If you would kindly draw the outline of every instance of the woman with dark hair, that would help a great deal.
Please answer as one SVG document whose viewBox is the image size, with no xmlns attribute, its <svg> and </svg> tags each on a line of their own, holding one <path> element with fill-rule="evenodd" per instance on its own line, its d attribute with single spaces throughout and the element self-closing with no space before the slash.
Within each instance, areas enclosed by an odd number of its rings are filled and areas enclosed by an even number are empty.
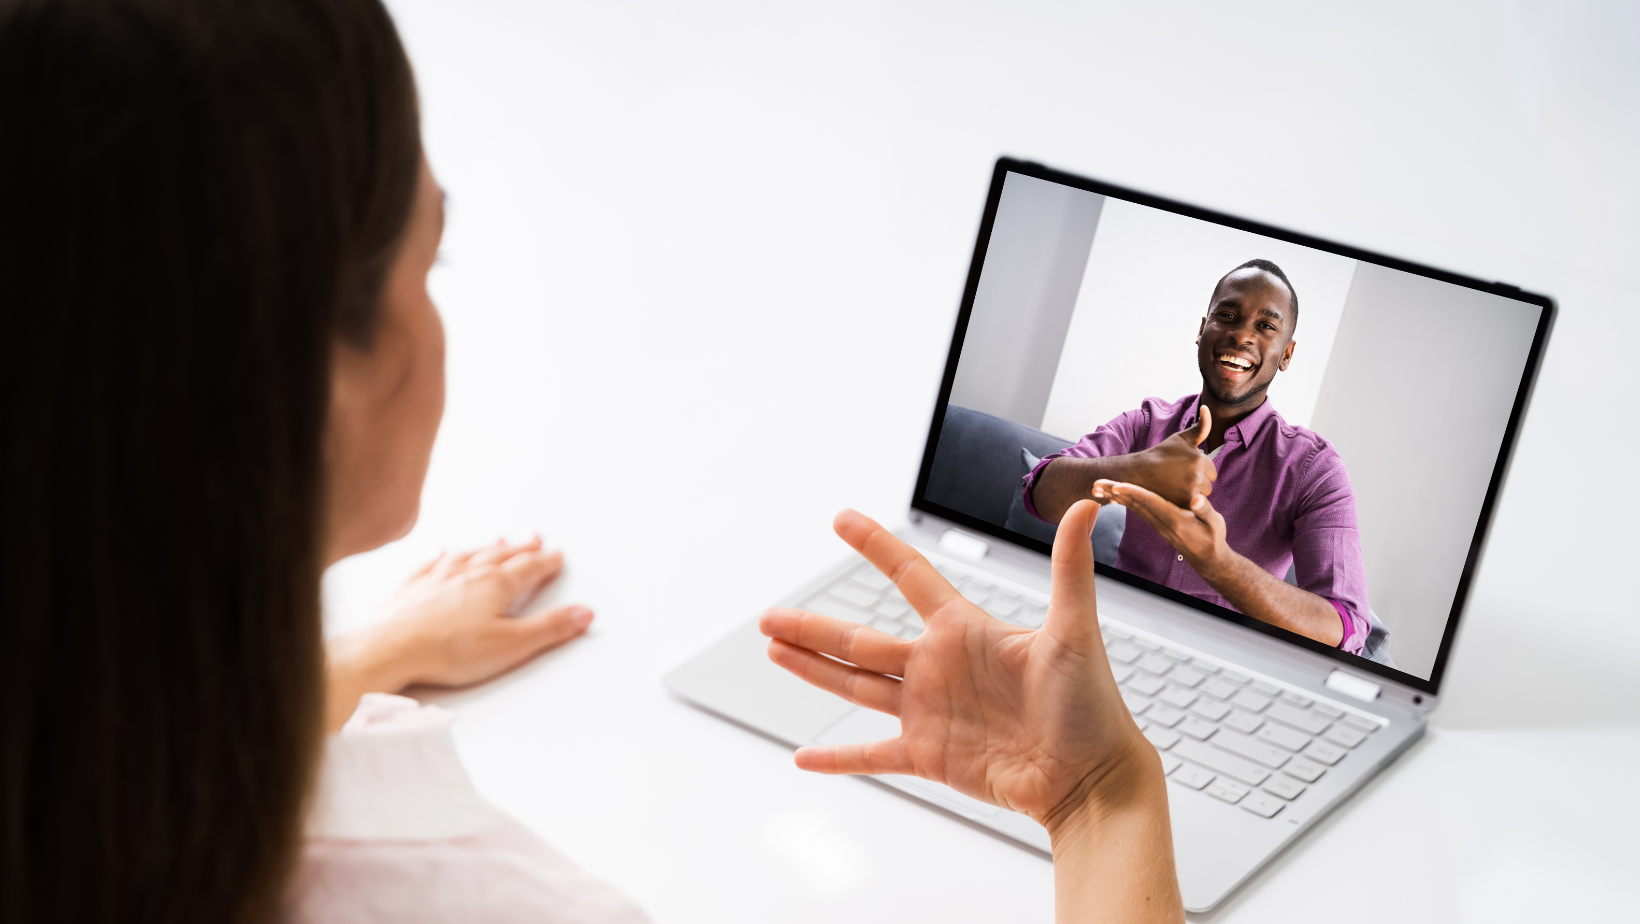
<svg viewBox="0 0 1640 924">
<path fill-rule="evenodd" d="M 442 230 L 442 197 L 422 157 L 413 74 L 380 0 L 0 0 L 0 305 L 8 350 L 0 374 L 0 913 L 5 922 L 355 920 L 642 920 L 642 913 L 476 797 L 454 757 L 443 712 L 388 695 L 413 683 L 475 683 L 585 631 L 591 611 L 571 606 L 513 619 L 508 610 L 555 576 L 562 560 L 533 542 L 441 558 L 412 579 L 381 626 L 324 644 L 318 582 L 327 565 L 400 537 L 411 527 L 443 405 L 443 330 L 425 285 Z M 811 680 L 903 717 L 902 751 L 801 751 L 802 766 L 837 772 L 918 772 L 1037 816 L 1055 832 L 1062 917 L 1178 918 L 1160 766 L 1122 706 L 1094 629 L 1091 561 L 1056 549 L 1056 609 L 1043 630 L 1015 637 L 941 595 L 938 578 L 856 520 L 839 529 L 940 616 L 916 645 L 843 630 L 812 614 L 770 613 L 774 657 Z M 973 743 L 974 722 L 1001 709 L 1024 724 L 990 721 L 984 747 L 955 756 L 927 745 Z M 1065 522 L 1090 527 L 1094 513 L 1083 504 Z"/>
</svg>

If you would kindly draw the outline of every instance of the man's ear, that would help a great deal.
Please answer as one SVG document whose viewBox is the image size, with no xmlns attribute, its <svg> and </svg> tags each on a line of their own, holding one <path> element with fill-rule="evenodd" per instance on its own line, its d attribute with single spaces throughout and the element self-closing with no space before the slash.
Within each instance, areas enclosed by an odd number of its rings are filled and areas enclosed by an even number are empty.
<svg viewBox="0 0 1640 924">
<path fill-rule="evenodd" d="M 1286 371 L 1292 359 L 1296 345 L 1296 341 L 1290 341 L 1284 349 L 1281 360 L 1278 366 L 1278 371 Z"/>
<path fill-rule="evenodd" d="M 1205 324 L 1206 318 L 1205 316 L 1199 320 L 1198 333 L 1195 342 L 1199 345 L 1203 333 L 1205 329 Z"/>
</svg>

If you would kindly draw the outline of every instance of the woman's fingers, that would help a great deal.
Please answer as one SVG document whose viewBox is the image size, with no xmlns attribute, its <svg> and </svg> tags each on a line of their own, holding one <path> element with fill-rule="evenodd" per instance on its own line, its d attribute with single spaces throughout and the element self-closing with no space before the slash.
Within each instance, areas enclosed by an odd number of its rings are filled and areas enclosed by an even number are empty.
<svg viewBox="0 0 1640 924">
<path fill-rule="evenodd" d="M 593 611 L 582 605 L 572 605 L 539 611 L 528 616 L 512 620 L 515 632 L 524 638 L 528 649 L 519 654 L 531 654 L 556 646 L 584 633 L 594 618 Z"/>
<path fill-rule="evenodd" d="M 468 567 L 480 567 L 485 565 L 502 563 L 519 554 L 535 551 L 541 549 L 542 541 L 538 535 L 525 542 L 515 544 L 499 538 L 496 543 L 475 551 L 468 561 Z"/>
<path fill-rule="evenodd" d="M 867 775 L 890 774 L 914 775 L 907 747 L 901 739 L 890 739 L 864 743 L 803 747 L 796 752 L 795 759 L 799 769 L 828 774 L 863 774 Z"/>
<path fill-rule="evenodd" d="M 846 509 L 837 515 L 834 521 L 834 531 L 846 542 L 894 582 L 909 604 L 926 620 L 949 602 L 961 598 L 955 588 L 917 551 L 871 519 L 851 509 Z"/>
<path fill-rule="evenodd" d="M 797 609 L 771 608 L 760 618 L 759 629 L 766 636 L 786 642 L 794 646 L 834 657 L 877 673 L 903 676 L 911 644 L 879 630 Z"/>
<path fill-rule="evenodd" d="M 1093 500 L 1081 500 L 1072 505 L 1062 518 L 1052 547 L 1051 590 L 1049 611 L 1042 629 L 1072 650 L 1083 651 L 1091 645 L 1101 645 L 1097 614 L 1094 561 L 1090 538 L 1101 507 Z"/>
<path fill-rule="evenodd" d="M 537 549 L 514 555 L 501 563 L 497 571 L 503 580 L 509 597 L 515 597 L 539 588 L 556 577 L 562 572 L 563 554 L 559 551 L 541 551 Z"/>
<path fill-rule="evenodd" d="M 899 716 L 903 683 L 884 675 L 842 663 L 776 638 L 769 642 L 768 654 L 771 660 L 813 686 L 838 695 L 855 704 L 892 715 Z"/>
</svg>

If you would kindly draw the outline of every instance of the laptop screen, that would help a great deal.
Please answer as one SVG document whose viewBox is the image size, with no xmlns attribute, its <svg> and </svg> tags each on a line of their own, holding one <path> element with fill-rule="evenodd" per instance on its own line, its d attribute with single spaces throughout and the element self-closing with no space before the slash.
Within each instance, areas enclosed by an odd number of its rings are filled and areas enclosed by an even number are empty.
<svg viewBox="0 0 1640 924">
<path fill-rule="evenodd" d="M 997 165 L 912 506 L 1038 551 L 1048 551 L 1065 508 L 1082 497 L 1124 498 L 1103 506 L 1091 539 L 1101 574 L 1435 693 L 1554 307 L 1548 299 L 1005 159 Z"/>
</svg>

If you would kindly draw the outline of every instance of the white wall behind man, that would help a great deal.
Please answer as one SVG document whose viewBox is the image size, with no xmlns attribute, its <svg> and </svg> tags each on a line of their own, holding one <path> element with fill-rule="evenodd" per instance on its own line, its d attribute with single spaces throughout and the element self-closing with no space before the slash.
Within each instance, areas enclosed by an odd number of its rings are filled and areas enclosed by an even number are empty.
<svg viewBox="0 0 1640 924">
<path fill-rule="evenodd" d="M 950 402 L 1038 428 L 1052 388 L 1061 347 L 1072 314 L 1105 196 L 1019 174 L 1008 174 L 999 203 Z"/>
<path fill-rule="evenodd" d="M 1536 327 L 1538 309 L 1528 304 L 1365 263 L 1358 267 L 1315 410 L 1314 425 L 1340 451 L 1355 490 L 1371 606 L 1390 629 L 1389 651 L 1403 671 L 1429 678 Z"/>
<path fill-rule="evenodd" d="M 1289 423 L 1309 425 L 1356 261 L 1294 244 L 1111 198 L 1101 217 L 1040 429 L 1073 440 L 1152 396 L 1172 400 L 1201 390 L 1194 341 L 1216 281 L 1232 268 L 1254 257 L 1272 260 L 1289 276 L 1299 297 L 1300 315 L 1293 363 L 1271 383 L 1270 399 Z"/>
</svg>

